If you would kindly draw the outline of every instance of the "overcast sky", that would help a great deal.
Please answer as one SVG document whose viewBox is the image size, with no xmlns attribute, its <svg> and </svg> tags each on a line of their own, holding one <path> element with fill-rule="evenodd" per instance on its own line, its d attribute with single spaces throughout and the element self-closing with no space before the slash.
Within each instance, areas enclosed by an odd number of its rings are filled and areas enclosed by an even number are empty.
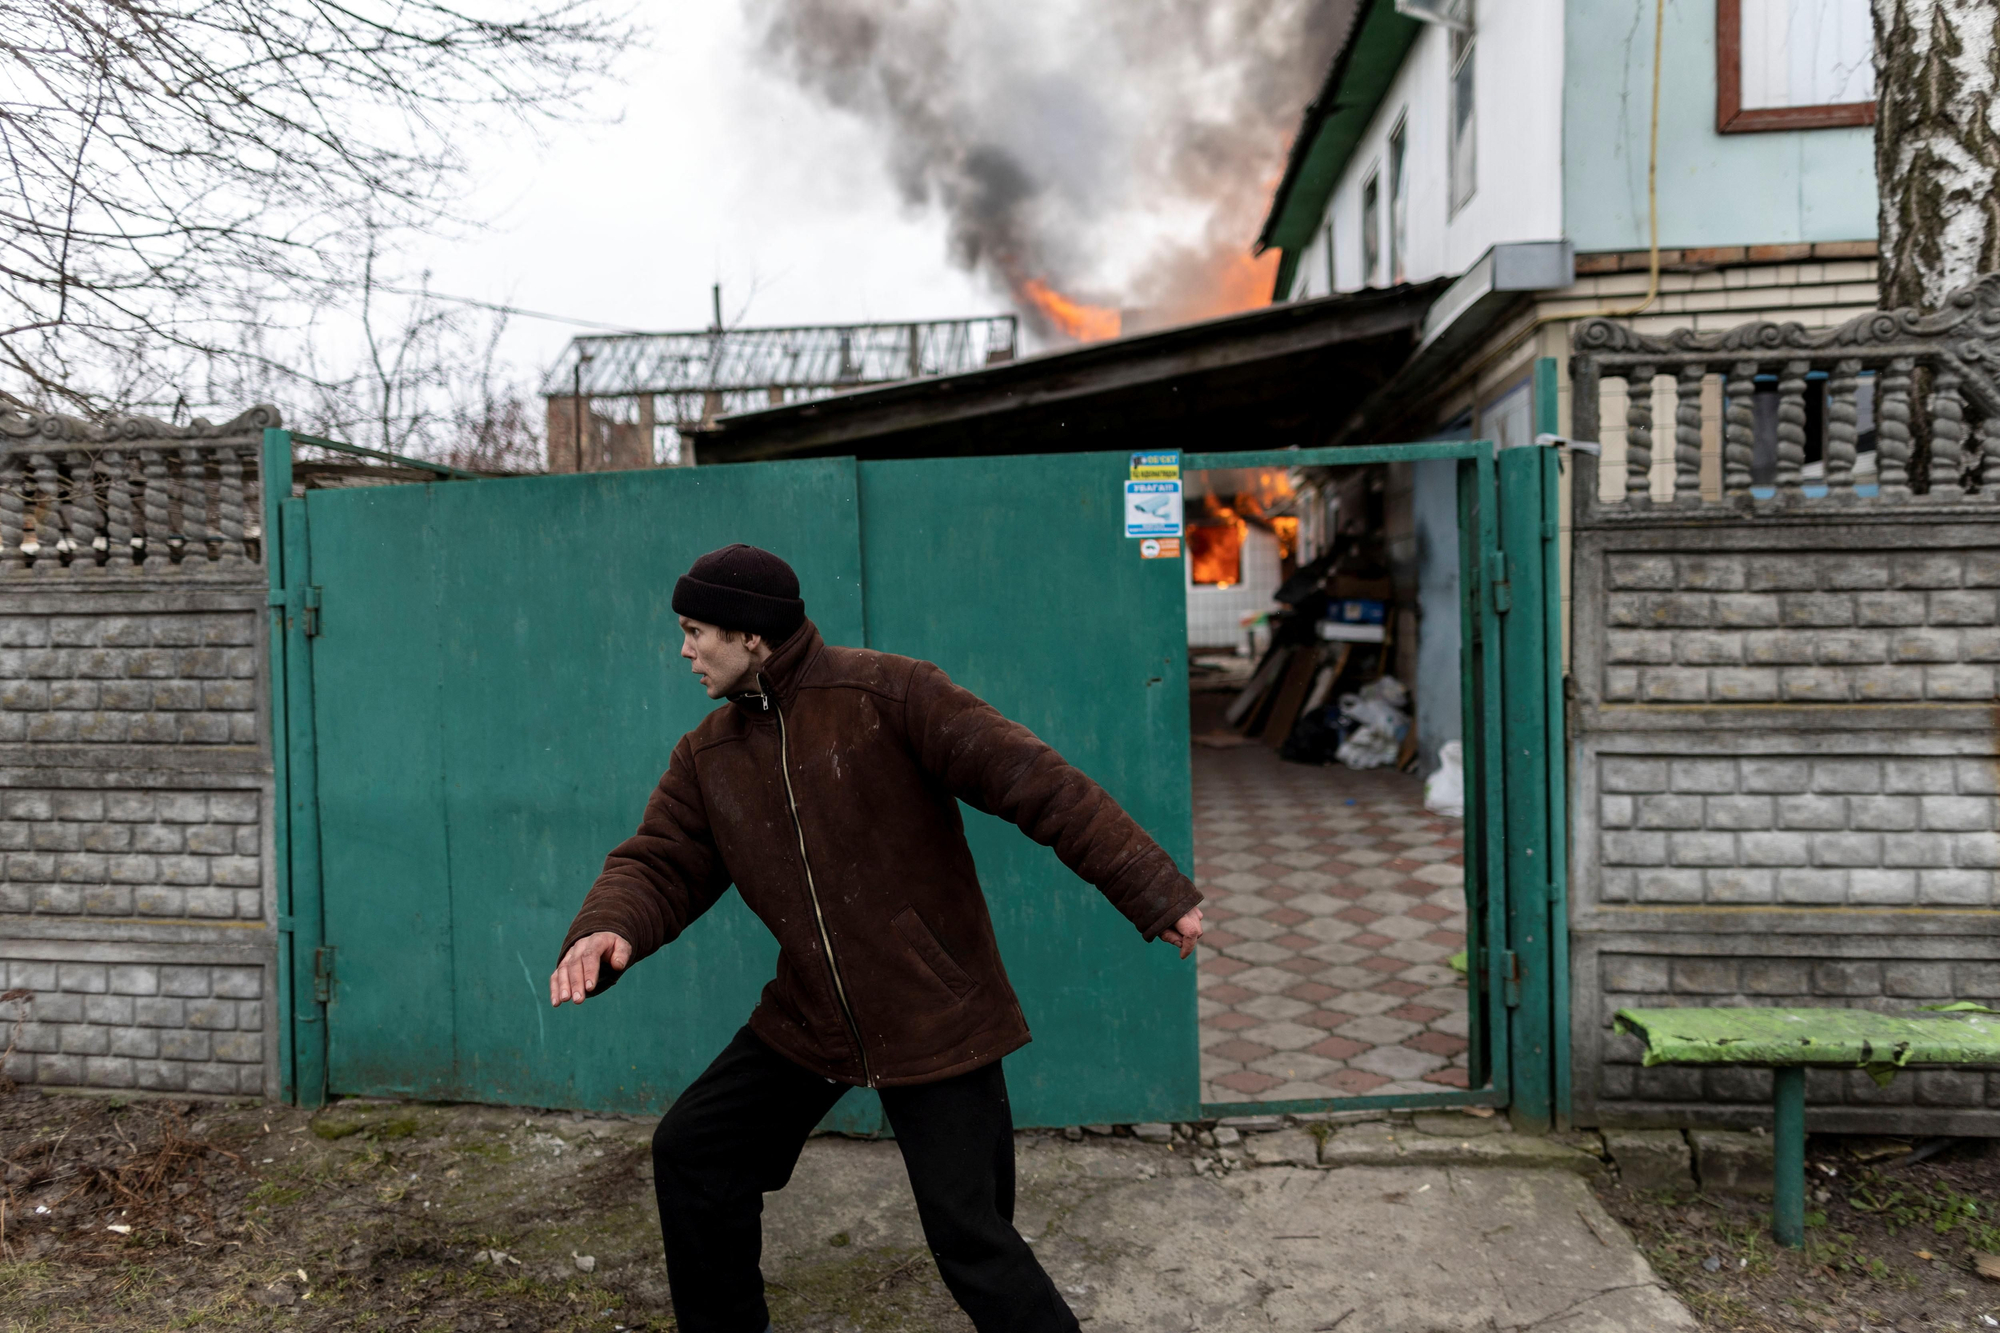
<svg viewBox="0 0 2000 1333">
<path fill-rule="evenodd" d="M 476 189 L 467 211 L 492 220 L 485 230 L 412 248 L 411 268 L 430 267 L 434 290 L 628 327 L 651 329 L 700 328 L 710 321 L 710 284 L 722 282 L 727 322 L 766 325 L 1005 313 L 1007 300 L 949 263 L 942 216 L 905 210 L 886 172 L 877 135 L 781 81 L 753 54 L 739 4 L 732 0 L 662 0 L 641 15 L 654 31 L 650 47 L 626 58 L 623 83 L 608 86 L 601 103 L 619 122 L 552 127 L 540 146 L 526 140 L 488 145 L 473 155 Z M 525 370 L 541 370 L 577 329 L 519 318 L 510 327 L 506 355 Z"/>
</svg>

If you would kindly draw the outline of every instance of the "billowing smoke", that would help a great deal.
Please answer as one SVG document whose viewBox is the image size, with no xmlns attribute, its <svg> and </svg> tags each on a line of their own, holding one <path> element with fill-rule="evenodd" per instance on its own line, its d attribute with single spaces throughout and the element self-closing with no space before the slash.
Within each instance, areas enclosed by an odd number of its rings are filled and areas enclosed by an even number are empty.
<svg viewBox="0 0 2000 1333">
<path fill-rule="evenodd" d="M 1142 312 L 1147 324 L 1179 322 L 1257 305 L 1268 299 L 1274 265 L 1250 260 L 1250 250 L 1303 107 L 1313 95 L 1352 19 L 1353 0 L 747 0 L 762 49 L 783 74 L 819 97 L 880 127 L 889 168 L 907 203 L 944 210 L 954 262 L 992 278 L 1044 334 L 1102 335 L 1104 323 L 1070 313 L 1063 298 Z"/>
</svg>

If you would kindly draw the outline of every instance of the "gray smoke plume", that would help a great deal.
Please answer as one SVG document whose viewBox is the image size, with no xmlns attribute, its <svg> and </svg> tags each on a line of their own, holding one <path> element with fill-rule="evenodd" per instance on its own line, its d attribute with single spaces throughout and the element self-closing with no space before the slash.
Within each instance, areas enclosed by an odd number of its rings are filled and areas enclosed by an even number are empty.
<svg viewBox="0 0 2000 1333">
<path fill-rule="evenodd" d="M 1039 282 L 1079 300 L 1143 311 L 1148 324 L 1177 322 L 1258 304 L 1269 297 L 1270 265 L 1250 265 L 1249 253 L 1296 126 L 1352 20 L 1353 0 L 746 0 L 762 49 L 781 73 L 820 98 L 879 127 L 892 177 L 909 205 L 940 207 L 949 221 L 952 260 L 995 281 L 1045 336 L 1056 331 L 1028 295 Z"/>
</svg>

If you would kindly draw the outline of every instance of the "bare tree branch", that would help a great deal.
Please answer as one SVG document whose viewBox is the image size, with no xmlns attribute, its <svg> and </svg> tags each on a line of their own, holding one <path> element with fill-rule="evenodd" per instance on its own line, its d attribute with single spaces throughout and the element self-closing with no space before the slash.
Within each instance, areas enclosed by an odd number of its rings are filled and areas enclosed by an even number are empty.
<svg viewBox="0 0 2000 1333">
<path fill-rule="evenodd" d="M 491 0 L 492 12 L 427 0 L 28 0 L 0 7 L 0 260 L 0 364 L 29 396 L 86 409 L 171 399 L 189 366 L 233 358 L 311 384 L 316 376 L 266 336 L 275 311 L 312 311 L 351 297 L 381 276 L 375 258 L 398 237 L 465 220 L 454 214 L 466 164 L 460 145 L 503 125 L 516 127 L 578 112 L 582 95 L 635 34 L 602 0 Z"/>
</svg>

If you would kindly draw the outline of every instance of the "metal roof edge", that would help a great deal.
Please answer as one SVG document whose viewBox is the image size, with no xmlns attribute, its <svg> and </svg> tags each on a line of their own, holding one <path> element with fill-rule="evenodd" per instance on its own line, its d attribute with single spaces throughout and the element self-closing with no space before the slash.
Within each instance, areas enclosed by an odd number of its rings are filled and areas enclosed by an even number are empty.
<svg viewBox="0 0 2000 1333">
<path fill-rule="evenodd" d="M 1567 287 L 1574 283 L 1575 249 L 1568 239 L 1497 243 L 1434 300 L 1420 325 L 1419 342 L 1401 369 L 1364 402 L 1336 439 L 1347 442 L 1384 420 L 1387 405 L 1416 391 L 1441 368 L 1457 361 L 1533 293 Z"/>
<path fill-rule="evenodd" d="M 1318 96 L 1308 105 L 1255 247 L 1259 253 L 1274 246 L 1290 251 L 1303 248 L 1357 142 L 1380 104 L 1423 24 L 1396 12 L 1392 0 L 1364 0 Z"/>
</svg>

